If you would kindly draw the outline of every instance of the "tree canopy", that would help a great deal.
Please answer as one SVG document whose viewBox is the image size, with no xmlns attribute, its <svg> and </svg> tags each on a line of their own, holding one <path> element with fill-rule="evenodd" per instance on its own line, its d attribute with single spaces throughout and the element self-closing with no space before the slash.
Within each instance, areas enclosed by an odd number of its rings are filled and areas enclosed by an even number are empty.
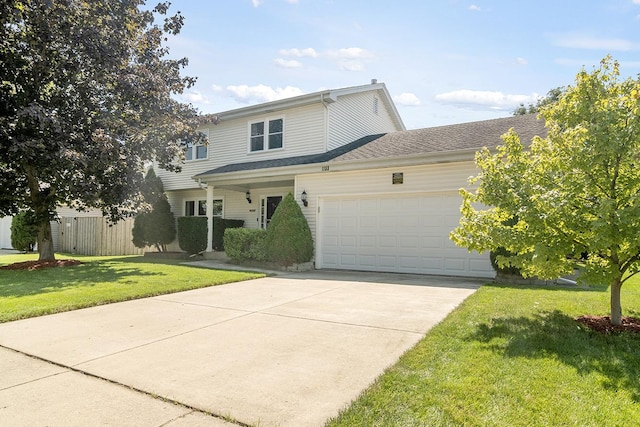
<svg viewBox="0 0 640 427">
<path fill-rule="evenodd" d="M 640 79 L 621 79 L 617 62 L 606 56 L 599 66 L 589 73 L 583 69 L 578 73 L 574 86 L 569 86 L 556 102 L 541 108 L 540 113 L 545 120 L 549 132 L 546 138 L 536 137 L 530 145 L 522 143 L 512 130 L 503 136 L 503 144 L 493 153 L 485 149 L 476 154 L 476 161 L 481 173 L 471 181 L 479 184 L 475 191 L 461 191 L 463 198 L 461 224 L 450 235 L 457 244 L 480 252 L 503 247 L 515 255 L 497 260 L 502 263 L 519 267 L 523 275 L 552 279 L 581 268 L 579 280 L 589 283 L 605 283 L 611 286 L 611 322 L 620 325 L 622 316 L 620 293 L 622 284 L 640 271 L 640 169 Z"/>
<path fill-rule="evenodd" d="M 557 102 L 562 95 L 566 91 L 566 87 L 557 87 L 548 91 L 547 96 L 539 98 L 535 104 L 529 103 L 527 107 L 522 103 L 514 110 L 513 114 L 514 116 L 534 113 L 538 113 L 541 109 L 555 102 Z"/>
<path fill-rule="evenodd" d="M 139 186 L 143 179 L 144 165 L 154 159 L 167 170 L 179 170 L 184 144 L 201 141 L 205 136 L 196 131 L 199 117 L 193 107 L 178 102 L 171 97 L 195 83 L 195 78 L 180 76 L 187 59 L 168 59 L 168 48 L 164 46 L 168 36 L 178 34 L 183 24 L 183 17 L 179 14 L 168 16 L 169 3 L 160 3 L 151 10 L 144 10 L 145 0 L 95 1 L 67 0 L 46 1 L 34 0 L 9 0 L 0 6 L 0 191 L 0 215 L 13 215 L 23 209 L 32 209 L 39 223 L 38 245 L 41 259 L 54 259 L 49 221 L 55 218 L 55 208 L 62 204 L 81 209 L 98 208 L 113 221 L 128 215 L 140 201 Z"/>
</svg>

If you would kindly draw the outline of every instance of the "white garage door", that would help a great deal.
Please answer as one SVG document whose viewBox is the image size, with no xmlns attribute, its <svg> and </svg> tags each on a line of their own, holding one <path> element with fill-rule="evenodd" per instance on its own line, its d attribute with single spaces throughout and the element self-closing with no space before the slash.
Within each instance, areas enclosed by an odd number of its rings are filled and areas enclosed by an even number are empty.
<svg viewBox="0 0 640 427">
<path fill-rule="evenodd" d="M 318 268 L 346 269 L 357 270 L 480 277 L 494 277 L 487 254 L 468 253 L 467 249 L 456 246 L 449 238 L 449 233 L 459 224 L 461 199 L 458 194 L 424 195 L 409 196 L 328 198 L 320 199 L 317 261 Z"/>
</svg>

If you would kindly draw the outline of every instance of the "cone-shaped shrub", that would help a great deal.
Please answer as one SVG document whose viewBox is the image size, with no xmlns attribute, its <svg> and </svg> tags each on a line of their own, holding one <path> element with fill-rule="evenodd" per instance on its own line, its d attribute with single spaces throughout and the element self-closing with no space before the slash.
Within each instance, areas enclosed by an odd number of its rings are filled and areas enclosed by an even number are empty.
<svg viewBox="0 0 640 427">
<path fill-rule="evenodd" d="M 293 264 L 307 262 L 311 260 L 313 255 L 313 242 L 311 232 L 304 214 L 290 192 L 281 202 L 274 213 L 267 230 L 265 245 L 270 260 L 284 266 L 288 266 Z"/>
<path fill-rule="evenodd" d="M 24 252 L 32 252 L 36 243 L 38 230 L 38 226 L 34 214 L 30 211 L 22 211 L 13 217 L 10 228 L 11 234 L 11 244 L 14 249 Z"/>
<path fill-rule="evenodd" d="M 161 179 L 155 175 L 153 168 L 150 168 L 145 178 L 145 182 L 141 191 L 146 202 L 150 204 L 153 209 L 149 212 L 141 212 L 135 217 L 134 224 L 132 231 L 132 242 L 137 247 L 143 248 L 147 246 L 155 246 L 159 252 L 163 252 L 167 250 L 167 245 L 175 240 L 176 234 L 176 226 L 175 219 L 168 201 L 163 189 L 163 185 Z"/>
</svg>

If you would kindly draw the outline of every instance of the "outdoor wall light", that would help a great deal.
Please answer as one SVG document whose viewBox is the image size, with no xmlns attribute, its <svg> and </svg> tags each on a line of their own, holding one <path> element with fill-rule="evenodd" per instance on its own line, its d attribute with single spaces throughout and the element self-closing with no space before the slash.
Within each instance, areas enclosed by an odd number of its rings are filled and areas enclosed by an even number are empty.
<svg viewBox="0 0 640 427">
<path fill-rule="evenodd" d="M 303 190 L 303 192 L 301 194 L 301 200 L 304 206 L 307 207 L 308 205 L 307 194 L 305 190 Z"/>
<path fill-rule="evenodd" d="M 249 204 L 251 204 L 252 200 L 251 199 L 251 194 L 249 190 L 247 190 L 245 194 L 246 199 Z"/>
</svg>

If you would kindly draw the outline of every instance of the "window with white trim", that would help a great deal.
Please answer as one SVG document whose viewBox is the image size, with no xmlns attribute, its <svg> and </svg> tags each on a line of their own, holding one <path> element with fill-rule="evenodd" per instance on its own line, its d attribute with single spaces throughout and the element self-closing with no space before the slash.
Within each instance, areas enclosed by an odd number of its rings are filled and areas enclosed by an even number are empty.
<svg viewBox="0 0 640 427">
<path fill-rule="evenodd" d="M 249 148 L 250 152 L 258 152 L 283 148 L 283 136 L 284 130 L 283 121 L 282 117 L 277 119 L 272 119 L 256 122 L 251 122 L 249 127 L 250 135 Z"/>
<path fill-rule="evenodd" d="M 202 143 L 194 144 L 189 142 L 185 150 L 185 160 L 188 161 L 200 160 L 207 159 L 208 155 L 208 146 Z M 206 135 L 207 141 L 209 140 L 209 134 L 208 130 L 200 131 Z"/>
<path fill-rule="evenodd" d="M 186 200 L 185 203 L 184 216 L 207 216 L 207 200 Z M 213 199 L 213 217 L 222 217 L 223 213 L 223 199 Z"/>
</svg>

